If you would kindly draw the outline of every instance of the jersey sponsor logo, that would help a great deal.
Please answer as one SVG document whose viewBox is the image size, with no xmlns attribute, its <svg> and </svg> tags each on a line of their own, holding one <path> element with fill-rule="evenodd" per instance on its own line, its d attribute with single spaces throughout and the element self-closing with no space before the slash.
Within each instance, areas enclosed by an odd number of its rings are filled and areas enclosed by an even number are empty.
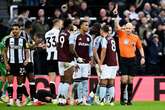
<svg viewBox="0 0 165 110">
<path fill-rule="evenodd" d="M 23 47 L 21 45 L 15 46 L 16 45 L 11 45 L 10 48 L 13 49 L 21 49 Z"/>
<path fill-rule="evenodd" d="M 88 43 L 84 43 L 80 42 L 79 41 L 78 46 L 89 46 L 89 44 Z"/>
</svg>

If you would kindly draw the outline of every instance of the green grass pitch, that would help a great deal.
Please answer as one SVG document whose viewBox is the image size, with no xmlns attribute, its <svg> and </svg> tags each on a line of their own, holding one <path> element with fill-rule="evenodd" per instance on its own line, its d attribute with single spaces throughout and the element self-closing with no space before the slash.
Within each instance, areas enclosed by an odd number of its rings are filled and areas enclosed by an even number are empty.
<svg viewBox="0 0 165 110">
<path fill-rule="evenodd" d="M 118 102 L 113 106 L 106 105 L 104 106 L 95 105 L 89 106 L 59 106 L 51 104 L 44 105 L 40 106 L 30 106 L 18 107 L 14 106 L 10 107 L 7 107 L 6 104 L 0 104 L 0 110 L 165 110 L 165 102 L 161 101 L 155 101 L 153 102 L 134 102 L 132 106 L 121 106 Z"/>
</svg>

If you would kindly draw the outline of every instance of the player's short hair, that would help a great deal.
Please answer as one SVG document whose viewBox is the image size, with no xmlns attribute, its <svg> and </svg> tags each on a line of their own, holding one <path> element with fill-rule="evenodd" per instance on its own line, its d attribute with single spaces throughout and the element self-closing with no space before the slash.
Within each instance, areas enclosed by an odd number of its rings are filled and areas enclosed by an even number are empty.
<svg viewBox="0 0 165 110">
<path fill-rule="evenodd" d="M 17 27 L 21 28 L 19 27 L 21 26 L 17 23 L 15 23 L 11 25 L 11 28 L 16 26 Z"/>
<path fill-rule="evenodd" d="M 70 19 L 65 19 L 64 22 L 63 26 L 64 24 L 64 29 L 67 28 L 69 28 L 72 23 L 72 20 Z"/>
<path fill-rule="evenodd" d="M 61 20 L 63 19 L 59 19 L 55 18 L 54 20 L 53 18 L 53 22 L 52 20 L 53 24 L 55 24 Z"/>
<path fill-rule="evenodd" d="M 34 36 L 38 38 L 44 38 L 44 34 L 42 33 L 35 33 L 35 35 Z"/>
<path fill-rule="evenodd" d="M 87 20 L 81 20 L 80 23 L 80 28 L 83 23 L 88 22 Z"/>
<path fill-rule="evenodd" d="M 96 22 L 97 23 L 94 23 L 90 31 L 90 35 L 91 34 L 99 35 L 100 34 L 100 30 L 101 26 L 100 23 Z"/>
<path fill-rule="evenodd" d="M 109 32 L 109 26 L 107 25 L 103 25 L 101 28 L 101 30 L 105 32 Z"/>
</svg>

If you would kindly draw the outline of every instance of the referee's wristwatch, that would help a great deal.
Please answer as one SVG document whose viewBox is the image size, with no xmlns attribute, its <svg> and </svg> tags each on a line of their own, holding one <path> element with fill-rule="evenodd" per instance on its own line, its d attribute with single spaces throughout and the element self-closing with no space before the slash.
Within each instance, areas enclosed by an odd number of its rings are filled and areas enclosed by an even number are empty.
<svg viewBox="0 0 165 110">
<path fill-rule="evenodd" d="M 145 58 L 144 56 L 141 56 L 141 60 L 142 58 L 146 59 Z"/>
</svg>

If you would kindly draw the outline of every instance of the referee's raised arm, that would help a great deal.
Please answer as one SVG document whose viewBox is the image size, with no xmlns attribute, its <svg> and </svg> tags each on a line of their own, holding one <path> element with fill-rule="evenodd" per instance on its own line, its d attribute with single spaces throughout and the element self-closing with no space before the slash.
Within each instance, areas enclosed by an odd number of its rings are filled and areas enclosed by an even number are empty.
<svg viewBox="0 0 165 110">
<path fill-rule="evenodd" d="M 115 28 L 116 32 L 117 30 L 121 30 L 122 29 L 119 23 L 120 20 L 118 16 L 116 19 L 115 17 Z"/>
</svg>

